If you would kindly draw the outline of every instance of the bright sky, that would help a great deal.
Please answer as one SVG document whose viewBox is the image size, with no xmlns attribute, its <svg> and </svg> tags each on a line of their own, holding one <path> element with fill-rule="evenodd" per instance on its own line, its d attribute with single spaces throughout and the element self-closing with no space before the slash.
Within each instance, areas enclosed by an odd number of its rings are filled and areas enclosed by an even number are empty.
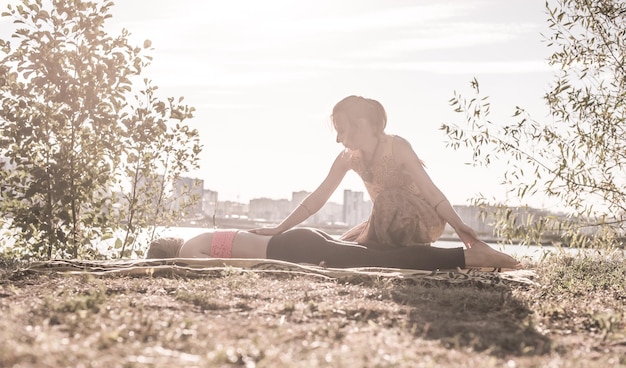
<svg viewBox="0 0 626 368">
<path fill-rule="evenodd" d="M 455 90 L 470 95 L 469 83 L 475 76 L 492 102 L 492 120 L 509 120 L 516 105 L 526 108 L 539 121 L 548 115 L 542 97 L 547 90 L 551 75 L 546 61 L 549 51 L 541 35 L 547 28 L 544 0 L 327 0 L 305 1 L 281 0 L 177 0 L 118 0 L 108 27 L 113 35 L 123 27 L 130 31 L 133 43 L 142 46 L 144 38 L 152 41 L 154 62 L 146 73 L 166 96 L 185 96 L 185 101 L 196 108 L 196 117 L 187 123 L 199 130 L 204 146 L 200 171 L 189 174 L 204 180 L 205 188 L 218 191 L 220 200 L 246 201 L 256 197 L 290 198 L 292 191 L 313 191 L 325 176 L 333 160 L 342 148 L 336 141 L 328 117 L 334 104 L 347 95 L 355 94 L 377 99 L 385 106 L 389 118 L 387 132 L 399 134 L 409 140 L 417 153 L 426 163 L 429 174 L 454 204 L 464 204 L 477 194 L 504 199 L 505 191 L 498 172 L 474 168 L 464 164 L 472 158 L 470 152 L 452 150 L 445 147 L 445 134 L 438 129 L 442 123 L 463 122 L 463 116 L 454 113 L 448 102 Z M 356 174 L 350 174 L 331 200 L 341 203 L 343 189 L 365 191 Z"/>
</svg>

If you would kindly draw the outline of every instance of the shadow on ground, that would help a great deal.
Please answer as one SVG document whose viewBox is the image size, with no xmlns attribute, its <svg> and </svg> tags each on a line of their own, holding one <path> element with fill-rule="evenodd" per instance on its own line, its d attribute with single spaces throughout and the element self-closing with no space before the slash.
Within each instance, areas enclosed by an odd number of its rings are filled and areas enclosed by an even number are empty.
<svg viewBox="0 0 626 368">
<path fill-rule="evenodd" d="M 510 288 L 505 286 L 468 286 L 452 285 L 440 286 L 396 285 L 391 291 L 390 297 L 396 302 L 410 308 L 408 325 L 416 336 L 425 339 L 439 340 L 446 347 L 456 349 L 469 348 L 476 351 L 484 351 L 499 357 L 511 354 L 519 356 L 538 355 L 549 353 L 552 345 L 551 340 L 538 332 L 533 325 L 531 311 L 525 304 L 514 297 Z"/>
</svg>

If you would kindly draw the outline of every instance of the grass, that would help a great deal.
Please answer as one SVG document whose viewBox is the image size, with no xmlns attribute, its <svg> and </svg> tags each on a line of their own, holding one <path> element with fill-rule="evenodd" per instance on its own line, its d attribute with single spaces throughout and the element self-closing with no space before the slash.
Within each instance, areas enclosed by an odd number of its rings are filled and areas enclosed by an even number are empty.
<svg viewBox="0 0 626 368">
<path fill-rule="evenodd" d="M 254 273 L 224 272 L 222 277 L 183 278 L 177 277 L 102 277 L 22 274 L 6 262 L 0 273 L 0 367 L 226 367 L 235 366 L 258 367 L 620 367 L 626 367 L 626 265 L 623 254 L 616 253 L 604 258 L 554 256 L 532 265 L 538 276 L 536 286 L 478 286 L 410 285 L 381 279 L 368 283 L 341 283 L 302 276 L 273 276 Z"/>
</svg>

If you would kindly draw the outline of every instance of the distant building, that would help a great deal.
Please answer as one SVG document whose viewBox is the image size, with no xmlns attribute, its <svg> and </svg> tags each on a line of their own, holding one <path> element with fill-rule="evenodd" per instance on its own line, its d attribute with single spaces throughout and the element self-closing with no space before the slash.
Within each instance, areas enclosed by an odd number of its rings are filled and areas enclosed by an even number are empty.
<svg viewBox="0 0 626 368">
<path fill-rule="evenodd" d="M 550 211 L 525 206 L 519 207 L 514 207 L 500 208 L 493 206 L 477 206 L 455 205 L 454 208 L 464 222 L 476 232 L 480 236 L 495 236 L 495 231 L 496 213 L 503 210 L 510 211 L 510 218 L 514 226 L 529 226 L 535 223 L 540 218 L 550 215 Z M 445 232 L 453 233 L 454 231 L 448 224 Z"/>
<path fill-rule="evenodd" d="M 249 205 L 244 203 L 229 201 L 218 201 L 216 209 L 214 213 L 216 218 L 245 218 L 249 216 Z M 213 213 L 208 216 L 213 216 Z"/>
<path fill-rule="evenodd" d="M 343 207 L 343 222 L 347 225 L 352 227 L 368 219 L 372 209 L 372 202 L 363 200 L 364 193 L 359 191 L 344 190 Z"/>
<path fill-rule="evenodd" d="M 292 192 L 292 196 L 291 200 L 292 204 L 292 210 L 294 209 L 311 193 L 306 191 L 298 191 L 296 192 Z"/>
<path fill-rule="evenodd" d="M 249 207 L 248 218 L 253 219 L 261 219 L 273 222 L 279 221 L 288 216 L 293 209 L 293 205 L 291 201 L 284 199 L 257 198 L 250 200 Z"/>
<path fill-rule="evenodd" d="M 202 199 L 204 194 L 203 191 L 204 181 L 199 179 L 186 177 L 179 177 L 174 183 L 173 192 L 172 209 L 177 210 L 184 208 L 187 215 L 191 216 L 203 214 L 203 207 Z"/>
<path fill-rule="evenodd" d="M 256 219 L 272 222 L 277 222 L 281 221 L 291 213 L 310 193 L 305 191 L 292 192 L 291 200 L 282 199 L 258 198 L 250 200 L 248 217 L 252 220 Z M 345 224 L 345 205 L 332 202 L 327 202 L 319 211 L 311 215 L 308 219 L 303 222 L 304 225 L 312 225 L 321 224 L 328 225 Z M 354 215 L 354 211 L 360 211 L 361 218 L 368 218 L 362 213 L 369 208 L 367 203 L 362 203 L 362 192 L 360 201 L 356 200 L 352 204 L 355 209 L 349 211 L 354 217 L 356 222 L 359 218 L 359 215 Z"/>
<path fill-rule="evenodd" d="M 460 218 L 480 236 L 490 236 L 494 235 L 494 225 L 493 214 L 496 209 L 462 205 L 454 205 L 453 207 L 458 214 Z M 447 227 L 450 232 L 454 231 L 448 224 Z"/>
<path fill-rule="evenodd" d="M 330 224 L 343 223 L 342 206 L 339 204 L 331 202 L 327 202 L 321 209 L 304 221 L 303 225 Z M 299 191 L 297 192 L 292 192 L 291 205 L 292 203 L 292 211 L 311 193 L 306 191 Z"/>
<path fill-rule="evenodd" d="M 299 206 L 310 193 L 306 191 L 299 191 L 295 192 L 292 192 L 291 202 L 290 200 L 291 207 L 290 212 L 294 210 Z M 310 217 L 303 222 L 303 225 L 309 225 L 319 223 L 318 221 L 321 210 L 315 214 Z"/>
<path fill-rule="evenodd" d="M 218 204 L 218 193 L 219 192 L 207 189 L 203 189 L 202 194 L 202 213 L 206 216 L 211 217 L 216 215 Z"/>
<path fill-rule="evenodd" d="M 328 202 L 315 214 L 308 219 L 309 223 L 314 224 L 321 224 L 328 225 L 343 224 L 343 205 L 333 202 Z"/>
</svg>

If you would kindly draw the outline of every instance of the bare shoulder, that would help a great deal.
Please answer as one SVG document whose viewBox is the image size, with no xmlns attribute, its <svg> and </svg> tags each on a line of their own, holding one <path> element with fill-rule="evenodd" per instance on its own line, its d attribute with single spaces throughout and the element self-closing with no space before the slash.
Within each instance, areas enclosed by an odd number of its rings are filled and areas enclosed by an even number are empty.
<svg viewBox="0 0 626 368">
<path fill-rule="evenodd" d="M 353 153 L 354 152 L 347 148 L 345 148 L 338 154 L 337 159 L 340 160 L 347 160 L 349 161 L 352 157 Z"/>
<path fill-rule="evenodd" d="M 401 156 L 412 155 L 416 155 L 409 141 L 402 137 L 397 135 L 392 135 L 392 147 L 394 154 Z"/>
<path fill-rule="evenodd" d="M 335 160 L 334 165 L 335 166 L 345 169 L 349 169 L 351 167 L 351 163 L 353 158 L 353 151 L 350 150 L 346 148 L 339 153 Z"/>
</svg>

